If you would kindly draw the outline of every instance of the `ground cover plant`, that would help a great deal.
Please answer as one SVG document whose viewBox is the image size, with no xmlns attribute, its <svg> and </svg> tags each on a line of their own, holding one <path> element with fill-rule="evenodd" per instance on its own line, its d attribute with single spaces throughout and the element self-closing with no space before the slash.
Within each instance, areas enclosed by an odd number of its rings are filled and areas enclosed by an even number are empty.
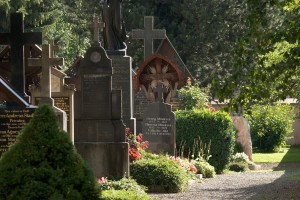
<svg viewBox="0 0 300 200">
<path fill-rule="evenodd" d="M 100 193 L 100 199 L 105 200 L 113 199 L 124 200 L 130 200 L 134 199 L 139 200 L 146 200 L 150 199 L 150 198 L 145 191 L 146 188 L 139 185 L 137 183 L 135 180 L 126 178 L 122 178 L 122 179 L 117 181 L 115 180 L 109 180 L 103 177 L 102 178 L 98 180 L 98 181 L 100 185 L 101 192 Z"/>
<path fill-rule="evenodd" d="M 99 186 L 91 170 L 76 151 L 69 138 L 69 135 L 60 128 L 57 118 L 52 108 L 48 105 L 43 105 L 37 109 L 32 120 L 22 130 L 18 136 L 15 144 L 12 145 L 6 153 L 4 153 L 0 160 L 0 199 L 10 200 L 11 199 L 51 199 L 55 200 L 62 199 L 99 199 Z"/>
</svg>

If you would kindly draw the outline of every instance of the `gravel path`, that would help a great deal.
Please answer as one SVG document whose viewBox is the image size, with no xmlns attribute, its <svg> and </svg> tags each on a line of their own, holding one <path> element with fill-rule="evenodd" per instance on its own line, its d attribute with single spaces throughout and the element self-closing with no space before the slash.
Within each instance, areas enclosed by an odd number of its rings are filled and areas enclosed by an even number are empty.
<svg viewBox="0 0 300 200">
<path fill-rule="evenodd" d="M 274 200 L 276 199 L 281 200 L 300 199 L 300 169 L 290 169 L 285 171 L 254 171 L 243 173 L 237 173 L 218 175 L 214 178 L 210 179 L 204 179 L 204 183 L 191 182 L 188 191 L 183 193 L 171 194 L 150 194 L 153 199 L 158 200 L 179 199 L 183 200 L 187 199 L 190 200 L 199 199 L 203 200 L 226 199 L 259 199 Z"/>
</svg>

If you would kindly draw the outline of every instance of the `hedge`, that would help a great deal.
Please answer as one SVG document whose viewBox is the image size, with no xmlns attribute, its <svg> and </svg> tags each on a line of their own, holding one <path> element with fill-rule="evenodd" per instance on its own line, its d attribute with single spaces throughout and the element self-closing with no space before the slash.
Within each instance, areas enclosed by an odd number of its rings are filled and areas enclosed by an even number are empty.
<svg viewBox="0 0 300 200">
<path fill-rule="evenodd" d="M 195 139 L 200 137 L 201 141 L 206 144 L 210 144 L 208 143 L 211 142 L 210 152 L 211 156 L 208 161 L 211 165 L 215 167 L 216 173 L 221 173 L 226 167 L 230 160 L 231 155 L 233 154 L 235 143 L 235 138 L 236 130 L 229 115 L 227 113 L 220 111 L 214 112 L 208 109 L 204 109 L 198 110 L 194 109 L 192 110 L 180 110 L 176 112 L 176 139 L 177 149 L 181 149 L 184 143 L 184 154 L 187 155 L 191 153 L 194 142 Z M 197 155 L 197 148 L 196 153 Z"/>
</svg>

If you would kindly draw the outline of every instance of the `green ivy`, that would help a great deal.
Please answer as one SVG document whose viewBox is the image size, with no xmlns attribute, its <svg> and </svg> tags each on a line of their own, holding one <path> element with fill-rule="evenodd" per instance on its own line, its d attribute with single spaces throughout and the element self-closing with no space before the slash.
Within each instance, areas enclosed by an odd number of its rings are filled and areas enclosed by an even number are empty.
<svg viewBox="0 0 300 200">
<path fill-rule="evenodd" d="M 226 167 L 229 161 L 234 149 L 235 141 L 235 133 L 236 131 L 230 117 L 227 113 L 219 111 L 217 112 L 213 112 L 208 109 L 203 109 L 199 110 L 193 109 L 195 110 L 180 110 L 176 112 L 176 139 L 177 149 L 184 149 L 184 153 L 186 156 L 191 153 L 194 142 L 195 139 L 200 137 L 202 142 L 205 144 L 209 144 L 211 141 L 210 151 L 211 157 L 208 162 L 213 166 L 214 166 L 217 173 L 221 173 Z M 180 146 L 184 143 L 184 147 Z M 197 152 L 194 153 L 197 155 Z"/>
</svg>

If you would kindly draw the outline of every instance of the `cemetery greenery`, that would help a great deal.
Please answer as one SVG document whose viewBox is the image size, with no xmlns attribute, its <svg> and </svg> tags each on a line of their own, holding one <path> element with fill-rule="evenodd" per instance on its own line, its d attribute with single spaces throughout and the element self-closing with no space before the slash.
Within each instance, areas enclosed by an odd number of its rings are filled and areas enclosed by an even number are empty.
<svg viewBox="0 0 300 200">
<path fill-rule="evenodd" d="M 239 172 L 244 172 L 248 170 L 248 166 L 251 165 L 255 165 L 254 163 L 250 161 L 247 155 L 243 152 L 239 152 L 235 154 L 231 157 L 231 160 L 229 164 L 228 165 L 228 169 L 232 171 Z"/>
<path fill-rule="evenodd" d="M 60 128 L 57 118 L 52 108 L 48 105 L 43 105 L 35 111 L 34 116 L 28 124 L 23 128 L 18 136 L 15 144 L 11 145 L 8 151 L 4 153 L 0 160 L 0 199 L 91 199 L 99 199 L 99 186 L 91 170 L 76 151 L 69 138 L 69 135 Z"/>
<path fill-rule="evenodd" d="M 293 132 L 293 124 L 295 117 L 294 108 L 288 104 L 285 105 L 281 104 L 274 105 L 254 105 L 249 113 L 246 117 L 249 122 L 251 131 L 251 135 L 252 143 L 253 147 L 262 152 L 277 152 L 285 146 L 285 142 L 288 138 L 289 134 Z"/>
<path fill-rule="evenodd" d="M 160 29 L 165 27 L 168 37 L 195 78 L 201 81 L 200 86 L 206 86 L 212 83 L 212 94 L 220 100 L 230 99 L 230 105 L 233 109 L 237 104 L 249 109 L 255 102 L 266 103 L 274 102 L 289 96 L 299 98 L 299 76 L 298 57 L 299 47 L 298 43 L 299 37 L 299 16 L 300 2 L 296 0 L 266 0 L 258 1 L 248 0 L 244 1 L 226 0 L 204 0 L 200 1 L 194 0 L 187 1 L 171 0 L 158 1 L 154 0 L 143 1 L 133 0 L 123 2 L 123 14 L 129 38 L 126 42 L 128 49 L 128 55 L 133 57 L 133 66 L 137 66 L 142 62 L 143 54 L 143 41 L 131 39 L 130 35 L 131 29 L 143 28 L 143 16 L 155 16 L 155 28 Z M 23 12 L 26 18 L 25 31 L 42 31 L 44 35 L 44 40 L 53 40 L 60 48 L 56 55 L 65 58 L 67 67 L 78 57 L 82 55 L 89 44 L 90 32 L 90 23 L 94 14 L 100 16 L 104 1 L 88 0 L 64 1 L 55 0 L 50 2 L 45 0 L 22 1 L 16 0 L 1 0 L 0 5 L 0 32 L 9 31 L 9 14 L 13 12 Z"/>
</svg>

